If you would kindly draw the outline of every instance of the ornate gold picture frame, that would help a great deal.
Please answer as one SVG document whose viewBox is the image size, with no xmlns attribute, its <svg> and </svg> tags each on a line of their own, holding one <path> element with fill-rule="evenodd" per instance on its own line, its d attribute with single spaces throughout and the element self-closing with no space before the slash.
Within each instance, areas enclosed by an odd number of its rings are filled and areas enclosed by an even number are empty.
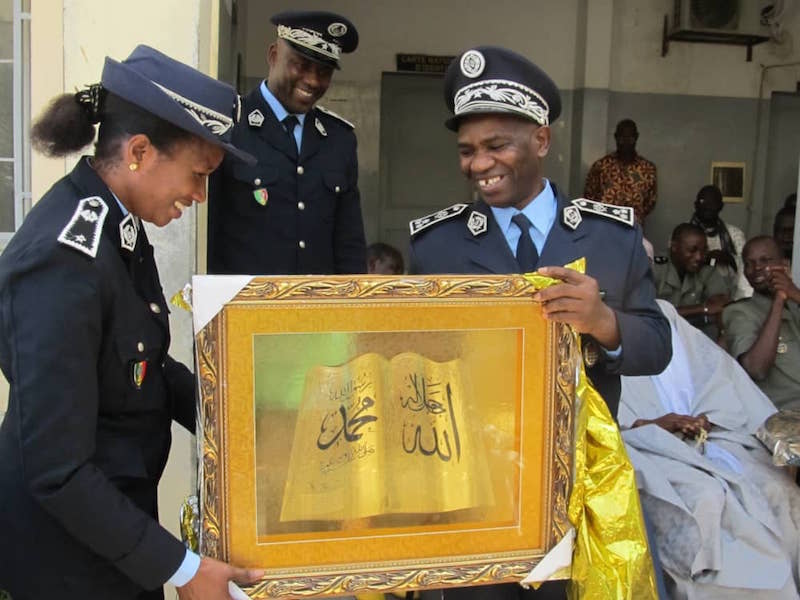
<svg viewBox="0 0 800 600">
<path fill-rule="evenodd" d="M 567 532 L 567 501 L 571 486 L 574 380 L 578 358 L 570 331 L 544 320 L 539 305 L 531 299 L 536 287 L 522 276 L 468 276 L 400 277 L 357 276 L 229 278 L 206 276 L 194 279 L 195 330 L 201 407 L 198 431 L 200 462 L 201 552 L 233 564 L 266 569 L 265 579 L 245 590 L 253 598 L 310 597 L 520 581 Z"/>
</svg>

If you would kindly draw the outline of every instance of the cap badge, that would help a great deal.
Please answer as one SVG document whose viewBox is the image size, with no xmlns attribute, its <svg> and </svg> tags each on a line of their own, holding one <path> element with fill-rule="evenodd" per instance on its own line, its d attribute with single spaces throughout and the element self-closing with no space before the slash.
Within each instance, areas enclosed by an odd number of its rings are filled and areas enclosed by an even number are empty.
<svg viewBox="0 0 800 600">
<path fill-rule="evenodd" d="M 469 50 L 462 55 L 460 62 L 461 71 L 467 78 L 475 78 L 479 76 L 483 73 L 485 66 L 485 59 L 482 53 L 476 50 Z"/>
<path fill-rule="evenodd" d="M 467 227 L 473 236 L 477 236 L 487 231 L 487 217 L 483 214 L 476 211 L 472 211 L 467 222 Z"/>
<path fill-rule="evenodd" d="M 563 220 L 564 224 L 574 231 L 579 226 L 582 221 L 582 217 L 579 209 L 575 206 L 566 206 L 563 211 Z"/>
<path fill-rule="evenodd" d="M 123 249 L 133 252 L 135 247 L 138 233 L 138 228 L 134 216 L 130 213 L 125 217 L 123 218 L 119 225 L 120 239 L 120 244 Z"/>
<path fill-rule="evenodd" d="M 328 33 L 333 37 L 341 37 L 345 35 L 348 30 L 347 26 L 343 23 L 339 22 L 334 22 L 329 25 L 327 29 Z"/>
<path fill-rule="evenodd" d="M 248 114 L 248 124 L 253 127 L 261 127 L 264 121 L 264 117 L 259 109 L 255 109 Z"/>
<path fill-rule="evenodd" d="M 327 132 L 325 128 L 319 118 L 315 118 L 315 127 L 321 135 L 325 137 L 327 136 Z"/>
<path fill-rule="evenodd" d="M 154 81 L 151 82 L 159 88 L 167 95 L 176 102 L 193 118 L 202 126 L 215 136 L 223 136 L 234 124 L 234 119 L 230 116 L 218 112 L 210 108 L 183 96 L 172 90 Z"/>
</svg>

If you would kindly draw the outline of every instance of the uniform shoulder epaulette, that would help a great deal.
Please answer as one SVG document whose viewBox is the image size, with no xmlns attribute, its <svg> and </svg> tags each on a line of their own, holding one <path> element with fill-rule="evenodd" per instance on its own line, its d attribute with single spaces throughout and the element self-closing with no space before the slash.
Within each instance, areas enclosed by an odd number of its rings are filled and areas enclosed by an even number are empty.
<svg viewBox="0 0 800 600">
<path fill-rule="evenodd" d="M 351 129 L 355 129 L 355 125 L 351 122 L 334 112 L 320 105 L 316 105 L 316 108 L 320 110 L 323 113 L 338 120 L 347 126 Z"/>
<path fill-rule="evenodd" d="M 625 224 L 633 228 L 635 221 L 635 215 L 632 207 L 614 205 L 595 201 L 583 198 L 579 198 L 571 201 L 571 204 L 578 208 L 582 212 L 590 213 L 608 218 Z"/>
<path fill-rule="evenodd" d="M 417 219 L 409 221 L 410 233 L 412 237 L 422 231 L 436 224 L 454 217 L 462 213 L 468 206 L 467 204 L 459 203 Z"/>
<path fill-rule="evenodd" d="M 660 265 L 664 264 L 667 264 L 669 261 L 669 257 L 661 255 L 659 256 L 655 256 L 653 260 L 655 265 L 656 264 Z"/>
<path fill-rule="evenodd" d="M 100 241 L 104 222 L 109 210 L 102 198 L 95 196 L 85 198 L 80 200 L 76 209 L 70 220 L 57 238 L 60 243 L 71 247 L 93 258 L 96 256 Z"/>
</svg>

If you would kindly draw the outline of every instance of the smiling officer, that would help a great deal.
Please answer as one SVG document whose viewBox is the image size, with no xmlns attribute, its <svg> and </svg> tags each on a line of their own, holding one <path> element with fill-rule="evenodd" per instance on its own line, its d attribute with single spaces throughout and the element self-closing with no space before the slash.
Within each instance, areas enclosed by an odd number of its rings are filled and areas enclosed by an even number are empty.
<svg viewBox="0 0 800 600">
<path fill-rule="evenodd" d="M 210 273 L 285 274 L 365 273 L 366 269 L 365 241 L 357 178 L 356 140 L 352 124 L 317 104 L 328 88 L 341 55 L 355 50 L 358 43 L 358 31 L 348 19 L 330 12 L 288 11 L 273 16 L 271 20 L 277 27 L 277 40 L 268 47 L 269 76 L 243 100 L 242 117 L 233 134 L 234 142 L 258 158 L 258 165 L 249 166 L 227 161 L 212 179 L 209 197 L 208 269 Z"/>
<path fill-rule="evenodd" d="M 472 205 L 458 204 L 411 222 L 410 272 L 415 273 L 522 273 L 536 270 L 563 282 L 537 293 L 545 318 L 570 324 L 582 334 L 588 375 L 616 418 L 620 389 L 620 375 L 644 375 L 661 373 L 671 358 L 670 328 L 655 301 L 655 289 L 639 226 L 634 223 L 633 209 L 579 199 L 568 201 L 543 174 L 543 160 L 548 153 L 551 139 L 550 124 L 558 118 L 561 108 L 559 91 L 548 75 L 524 57 L 504 48 L 485 46 L 467 50 L 451 63 L 445 77 L 445 99 L 453 116 L 445 125 L 457 133 L 460 168 L 482 196 Z M 550 582 L 531 592 L 513 584 L 449 589 L 440 594 L 446 600 L 516 600 L 564 598 L 564 582 Z M 560 267 L 583 256 L 587 261 L 586 275 Z"/>
</svg>

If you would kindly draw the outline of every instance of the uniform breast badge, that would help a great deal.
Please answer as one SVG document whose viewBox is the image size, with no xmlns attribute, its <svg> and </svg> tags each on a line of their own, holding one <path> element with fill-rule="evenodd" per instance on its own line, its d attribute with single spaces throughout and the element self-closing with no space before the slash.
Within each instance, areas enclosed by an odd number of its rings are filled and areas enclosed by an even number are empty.
<svg viewBox="0 0 800 600">
<path fill-rule="evenodd" d="M 315 127 L 318 131 L 323 137 L 327 137 L 327 132 L 324 126 L 320 120 L 318 119 L 320 118 L 315 118 Z"/>
<path fill-rule="evenodd" d="M 264 121 L 264 117 L 259 109 L 255 109 L 248 114 L 248 124 L 253 127 L 261 127 Z"/>
<path fill-rule="evenodd" d="M 268 198 L 268 193 L 266 188 L 258 188 L 253 191 L 253 195 L 257 203 L 264 207 L 267 204 Z"/>
<path fill-rule="evenodd" d="M 487 231 L 487 225 L 488 221 L 486 216 L 484 214 L 477 211 L 472 211 L 467 222 L 467 227 L 473 236 L 477 236 Z"/>
<path fill-rule="evenodd" d="M 783 341 L 782 337 L 779 336 L 776 351 L 779 354 L 783 354 L 787 353 L 788 349 L 788 346 L 785 341 Z"/>
<path fill-rule="evenodd" d="M 563 211 L 563 221 L 565 225 L 574 231 L 579 226 L 582 221 L 582 217 L 579 209 L 575 206 L 566 206 Z"/>
<path fill-rule="evenodd" d="M 147 359 L 142 361 L 133 361 L 131 364 L 131 382 L 135 389 L 141 389 L 144 380 L 146 375 L 147 367 Z"/>
<path fill-rule="evenodd" d="M 137 224 L 133 215 L 129 213 L 126 217 L 123 218 L 119 225 L 120 240 L 120 244 L 123 249 L 133 252 L 138 235 L 138 229 Z"/>
</svg>

